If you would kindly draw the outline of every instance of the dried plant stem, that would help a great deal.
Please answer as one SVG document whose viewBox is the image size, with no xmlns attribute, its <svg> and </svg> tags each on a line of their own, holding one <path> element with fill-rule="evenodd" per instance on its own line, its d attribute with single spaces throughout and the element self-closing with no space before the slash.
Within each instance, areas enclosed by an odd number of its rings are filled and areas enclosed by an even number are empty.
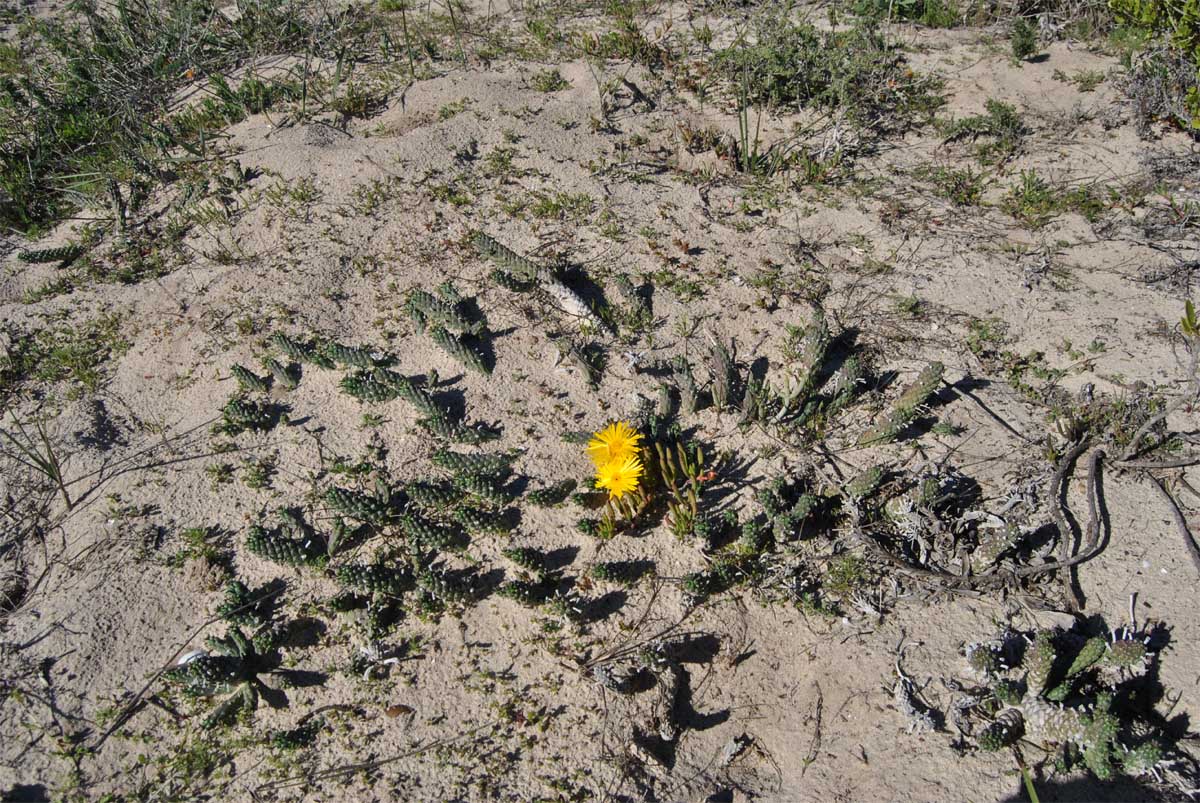
<svg viewBox="0 0 1200 803">
<path fill-rule="evenodd" d="M 1192 562 L 1199 575 L 1200 573 L 1200 549 L 1190 531 L 1180 508 L 1174 497 L 1167 489 L 1162 481 L 1156 477 L 1151 477 L 1155 486 L 1170 506 L 1176 525 L 1181 535 Z"/>
<path fill-rule="evenodd" d="M 1087 449 L 1088 443 L 1084 440 L 1074 446 L 1060 462 L 1051 481 L 1050 496 L 1054 521 L 1059 534 L 1059 562 L 1064 564 L 1069 560 L 1074 533 L 1066 520 L 1061 499 L 1064 493 L 1064 487 L 1071 469 L 1077 459 Z M 1079 610 L 1081 602 L 1074 590 L 1074 579 L 1070 572 L 1064 572 L 1062 580 L 1065 594 L 1069 607 L 1073 610 Z"/>
<path fill-rule="evenodd" d="M 1099 468 L 1104 455 L 1103 450 L 1098 449 L 1090 456 L 1087 483 L 1089 518 L 1085 532 L 1086 538 L 1083 548 L 1072 555 L 1069 547 L 1068 528 L 1061 507 L 1056 504 L 1055 519 L 1067 547 L 1060 550 L 1060 560 L 1014 569 L 1005 569 L 995 566 L 978 575 L 958 574 L 916 566 L 871 538 L 856 524 L 850 531 L 851 536 L 869 551 L 879 556 L 910 576 L 938 586 L 941 590 L 971 592 L 993 591 L 1013 584 L 1018 580 L 1055 571 L 1064 571 L 1092 559 L 1101 552 L 1099 507 L 1100 494 L 1097 482 Z M 1088 446 L 1085 442 L 1077 445 L 1064 457 L 1051 481 L 1050 492 L 1055 501 L 1059 499 L 1061 487 L 1069 473 L 1069 468 Z M 1080 606 L 1072 587 L 1068 585 L 1068 601 Z"/>
</svg>

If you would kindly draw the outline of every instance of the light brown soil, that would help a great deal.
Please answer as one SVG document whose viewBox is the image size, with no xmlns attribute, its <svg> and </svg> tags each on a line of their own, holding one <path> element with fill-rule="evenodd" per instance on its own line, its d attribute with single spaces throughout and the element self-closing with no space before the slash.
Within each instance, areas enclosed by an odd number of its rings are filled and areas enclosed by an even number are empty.
<svg viewBox="0 0 1200 803">
<path fill-rule="evenodd" d="M 1086 94 L 1053 74 L 1117 70 L 1116 59 L 1076 42 L 1054 42 L 1043 61 L 1018 66 L 976 29 L 945 32 L 900 28 L 913 68 L 945 78 L 943 118 L 979 113 L 988 97 L 1017 105 L 1031 130 L 1014 159 L 989 173 L 982 206 L 957 207 L 935 194 L 918 169 L 929 164 L 979 170 L 969 143 L 945 143 L 933 127 L 889 141 L 835 185 L 777 189 L 766 200 L 715 154 L 690 155 L 679 145 L 681 120 L 738 130 L 728 103 L 673 93 L 646 70 L 608 63 L 605 76 L 623 75 L 655 100 L 654 108 L 620 87 L 606 128 L 597 128 L 598 83 L 588 63 L 473 62 L 411 84 L 371 119 L 280 127 L 277 115 L 258 115 L 234 127 L 224 150 L 255 177 L 234 193 L 232 224 L 193 229 L 185 265 L 139 285 L 99 284 L 30 304 L 22 295 L 54 278 L 56 267 L 7 261 L 0 287 L 3 318 L 16 325 L 118 314 L 129 345 L 98 392 L 67 402 L 51 429 L 66 446 L 76 506 L 37 542 L 4 554 L 5 569 L 24 572 L 31 593 L 2 631 L 7 697 L 1 709 L 0 787 L 12 795 L 133 793 L 150 800 L 209 795 L 218 800 L 1018 800 L 1022 784 L 1010 754 L 957 753 L 951 731 L 915 733 L 891 701 L 898 653 L 928 705 L 944 712 L 952 696 L 943 679 L 962 675 L 962 644 L 992 635 L 1006 622 L 1025 628 L 1067 621 L 1014 599 L 935 594 L 899 575 L 862 592 L 880 616 L 849 606 L 833 618 L 761 600 L 740 588 L 691 611 L 675 579 L 706 564 L 702 553 L 661 526 L 603 544 L 576 531 L 577 507 L 527 508 L 512 538 L 483 537 L 468 552 L 486 573 L 509 567 L 499 553 L 509 542 L 562 552 L 570 577 L 599 559 L 652 559 L 660 580 L 590 590 L 595 621 L 555 638 L 528 609 L 496 596 L 434 623 L 405 619 L 387 643 L 419 636 L 421 648 L 368 682 L 345 669 L 362 643 L 351 617 L 318 615 L 310 604 L 337 592 L 333 579 L 264 562 L 242 547 L 246 526 L 284 504 L 301 505 L 326 530 L 330 522 L 319 498 L 335 456 L 354 463 L 380 443 L 393 480 L 422 476 L 431 444 L 403 401 L 368 407 L 338 391 L 339 373 L 307 367 L 284 424 L 265 434 L 237 436 L 235 453 L 214 454 L 210 426 L 234 388 L 230 365 L 258 366 L 269 333 L 317 334 L 394 353 L 397 372 L 453 378 L 469 419 L 502 427 L 498 448 L 525 450 L 514 467 L 535 486 L 588 473 L 583 447 L 562 442 L 563 431 L 596 429 L 657 396 L 658 378 L 630 367 L 702 349 L 705 329 L 736 341 L 739 361 L 778 360 L 785 327 L 811 322 L 811 288 L 827 282 L 826 314 L 904 383 L 929 360 L 943 360 L 949 384 L 976 376 L 975 399 L 949 390 L 934 414 L 956 429 L 869 451 L 850 448 L 877 408 L 861 404 L 841 419 L 828 444 L 844 477 L 879 460 L 898 467 L 947 460 L 983 485 L 984 508 L 994 508 L 1023 479 L 1047 490 L 1046 417 L 965 346 L 972 318 L 998 318 L 1015 353 L 1041 351 L 1068 391 L 1122 395 L 1144 382 L 1178 394 L 1185 385 L 1168 337 L 1191 286 L 1145 280 L 1173 262 L 1147 227 L 1166 202 L 1154 192 L 1134 211 L 1110 210 L 1093 224 L 1071 212 L 1030 230 L 998 207 L 1025 169 L 1062 182 L 1131 186 L 1148 179 L 1152 159 L 1186 158 L 1192 145 L 1178 132 L 1140 139 L 1113 77 Z M 197 722 L 147 704 L 72 771 L 69 737 L 94 747 L 114 714 L 183 649 L 201 649 L 221 594 L 166 559 L 183 548 L 181 530 L 203 525 L 231 532 L 236 574 L 251 585 L 285 579 L 281 610 L 299 623 L 284 664 L 326 674 L 323 684 L 294 689 L 219 740 L 229 760 L 206 781 L 178 758 L 203 740 Z M 1160 674 L 1182 716 L 1200 711 L 1200 626 L 1194 612 L 1196 577 L 1166 505 L 1144 478 L 1105 471 L 1108 548 L 1077 573 L 1088 613 L 1123 625 L 1135 594 L 1137 618 L 1171 626 Z M 652 332 L 626 341 L 602 336 L 608 363 L 598 390 L 559 359 L 547 332 L 571 329 L 569 321 L 495 285 L 464 235 L 481 228 L 522 254 L 568 259 L 600 285 L 618 272 L 654 283 Z M 605 692 L 577 663 L 676 625 L 708 648 L 686 663 L 689 714 L 669 769 L 629 755 L 630 727 L 645 718 L 650 696 Z M 415 330 L 401 308 L 410 287 L 432 288 L 449 278 L 487 314 L 497 365 L 491 378 L 467 372 Z M 811 457 L 709 409 L 686 421 L 698 439 L 729 455 L 714 497 L 749 513 L 755 484 Z M 1178 794 L 1149 782 L 1098 783 L 1079 774 L 1038 778 L 1041 800 L 1150 799 Z M 353 709 L 331 713 L 313 749 L 275 753 L 255 740 L 329 704 Z M 270 489 L 252 490 L 240 479 L 215 486 L 211 466 L 275 454 L 279 470 Z M 589 196 L 590 212 L 543 218 L 503 211 L 540 193 Z M 500 178 L 486 160 L 501 147 L 514 148 L 515 173 Z M 555 66 L 569 87 L 539 94 L 530 79 Z M 375 761 L 378 767 L 291 784 L 293 776 Z M 1195 175 L 1170 179 L 1175 197 L 1200 201 Z M 1067 504 L 1084 519 L 1082 469 L 1069 484 Z M 743 733 L 753 745 L 727 766 L 721 750 Z M 356 193 L 376 180 L 385 191 L 368 213 Z M 695 281 L 699 297 L 680 301 L 667 279 Z M 769 263 L 783 271 L 775 288 L 754 286 Z M 647 247 L 647 226 L 674 260 L 667 265 Z M 706 183 L 681 178 L 708 165 L 716 174 Z M 312 186 L 307 200 L 270 189 Z M 455 206 L 439 188 L 449 184 L 468 200 Z M 769 139 L 793 122 L 787 117 L 763 129 Z M 921 299 L 917 315 L 899 309 L 906 297 Z M 1171 425 L 1194 430 L 1196 418 L 1181 414 Z M 1045 499 L 1035 518 L 1050 523 Z"/>
</svg>

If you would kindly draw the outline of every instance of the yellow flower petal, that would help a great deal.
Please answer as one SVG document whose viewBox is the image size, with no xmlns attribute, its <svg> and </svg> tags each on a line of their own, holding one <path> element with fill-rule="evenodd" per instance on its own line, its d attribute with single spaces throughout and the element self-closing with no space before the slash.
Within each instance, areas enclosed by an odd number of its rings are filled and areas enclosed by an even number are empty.
<svg viewBox="0 0 1200 803">
<path fill-rule="evenodd" d="M 608 491 L 611 498 L 618 499 L 638 488 L 644 467 L 639 457 L 632 455 L 619 460 L 613 460 L 597 469 L 596 487 Z"/>
<path fill-rule="evenodd" d="M 612 462 L 638 455 L 638 445 L 642 436 L 626 422 L 619 421 L 611 424 L 594 435 L 588 444 L 588 453 L 594 464 L 598 469 Z"/>
</svg>

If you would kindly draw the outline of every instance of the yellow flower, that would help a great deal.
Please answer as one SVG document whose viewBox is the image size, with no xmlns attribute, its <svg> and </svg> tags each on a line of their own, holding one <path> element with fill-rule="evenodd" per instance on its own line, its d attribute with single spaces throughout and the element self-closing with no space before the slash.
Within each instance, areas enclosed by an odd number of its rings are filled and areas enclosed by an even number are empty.
<svg viewBox="0 0 1200 803">
<path fill-rule="evenodd" d="M 635 455 L 631 455 L 623 458 L 611 461 L 597 469 L 596 487 L 607 490 L 613 499 L 619 499 L 625 494 L 637 490 L 644 468 L 640 458 Z"/>
<path fill-rule="evenodd" d="M 589 455 L 597 469 L 615 461 L 619 461 L 638 454 L 638 444 L 642 436 L 623 420 L 611 424 L 604 429 L 594 434 L 587 447 Z"/>
</svg>

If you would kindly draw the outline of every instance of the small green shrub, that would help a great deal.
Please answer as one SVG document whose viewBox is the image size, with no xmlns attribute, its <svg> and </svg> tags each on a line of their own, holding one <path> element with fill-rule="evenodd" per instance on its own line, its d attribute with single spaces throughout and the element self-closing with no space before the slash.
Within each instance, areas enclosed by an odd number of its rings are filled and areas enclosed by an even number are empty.
<svg viewBox="0 0 1200 803">
<path fill-rule="evenodd" d="M 1011 30 L 1011 50 L 1013 58 L 1019 62 L 1025 61 L 1039 53 L 1037 28 L 1026 18 L 1018 18 L 1013 24 Z"/>
<path fill-rule="evenodd" d="M 1120 24 L 1146 36 L 1161 37 L 1159 43 L 1149 48 L 1144 57 L 1135 64 L 1128 89 L 1141 113 L 1153 117 L 1171 120 L 1182 127 L 1195 130 L 1200 129 L 1200 4 L 1194 0 L 1171 2 L 1167 0 L 1109 0 L 1108 6 Z"/>
<path fill-rule="evenodd" d="M 741 42 L 716 53 L 714 66 L 749 103 L 775 107 L 813 107 L 841 111 L 858 125 L 880 131 L 903 129 L 930 115 L 942 102 L 935 79 L 916 75 L 906 64 L 895 46 L 868 20 L 849 28 L 823 32 L 808 22 L 793 22 L 783 14 L 770 11 L 757 19 L 752 42 Z"/>
<path fill-rule="evenodd" d="M 977 143 L 976 150 L 978 158 L 985 163 L 1001 163 L 1012 157 L 1018 151 L 1026 129 L 1016 106 L 989 98 L 985 103 L 985 113 L 952 121 L 944 125 L 945 143 L 969 139 Z"/>
<path fill-rule="evenodd" d="M 941 167 L 932 171 L 929 175 L 938 194 L 946 198 L 956 205 L 964 207 L 977 205 L 981 201 L 986 177 L 981 173 L 977 173 L 970 167 L 964 170 Z"/>
<path fill-rule="evenodd" d="M 571 84 L 561 75 L 557 69 L 551 69 L 538 73 L 532 77 L 531 84 L 537 92 L 548 93 L 560 91 L 571 87 Z"/>
<path fill-rule="evenodd" d="M 241 16 L 231 22 L 218 12 L 214 0 L 127 0 L 111 7 L 84 0 L 69 14 L 32 23 L 19 51 L 11 48 L 0 60 L 0 224 L 30 233 L 107 193 L 115 208 L 124 206 L 120 184 L 157 181 L 165 164 L 177 164 L 178 148 L 202 155 L 206 133 L 250 113 L 262 111 L 294 89 L 248 77 L 234 90 L 223 77 L 259 53 L 300 52 L 342 60 L 349 42 L 369 32 L 362 10 L 310 16 L 286 0 L 250 0 L 237 6 Z M 211 76 L 208 95 L 196 108 L 174 111 L 177 92 L 198 76 Z"/>
<path fill-rule="evenodd" d="M 955 4 L 946 0 L 858 0 L 854 7 L 855 14 L 872 19 L 898 19 L 918 23 L 933 28 L 953 28 L 960 22 L 961 14 Z"/>
</svg>

